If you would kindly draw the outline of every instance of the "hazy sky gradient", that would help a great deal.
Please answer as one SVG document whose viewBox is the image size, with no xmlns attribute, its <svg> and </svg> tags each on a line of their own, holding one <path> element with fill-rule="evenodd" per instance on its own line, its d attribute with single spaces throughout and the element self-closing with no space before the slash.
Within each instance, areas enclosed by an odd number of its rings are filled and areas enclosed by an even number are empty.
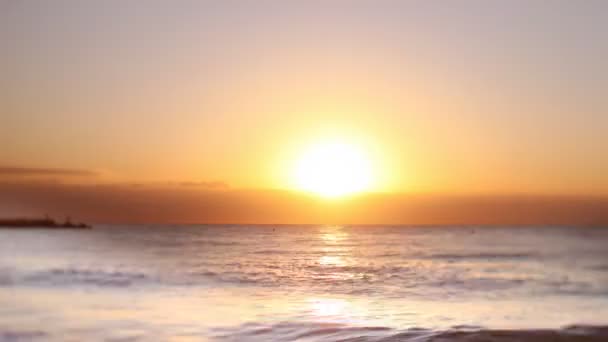
<svg viewBox="0 0 608 342">
<path fill-rule="evenodd" d="M 234 188 L 287 188 L 287 166 L 297 155 L 300 147 L 325 136 L 342 136 L 370 147 L 382 177 L 377 191 L 412 193 L 514 193 L 608 195 L 608 1 L 110 1 L 0 1 L 0 166 L 93 170 L 100 182 L 165 182 L 220 181 Z"/>
</svg>

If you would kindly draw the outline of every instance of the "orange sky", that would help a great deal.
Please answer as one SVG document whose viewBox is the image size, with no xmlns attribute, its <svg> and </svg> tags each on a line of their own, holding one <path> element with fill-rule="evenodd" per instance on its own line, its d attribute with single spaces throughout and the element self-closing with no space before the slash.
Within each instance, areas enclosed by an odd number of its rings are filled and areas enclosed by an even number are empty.
<svg viewBox="0 0 608 342">
<path fill-rule="evenodd" d="M 293 191 L 293 166 L 309 146 L 325 140 L 339 139 L 363 149 L 374 172 L 373 186 L 366 190 L 386 196 L 525 196 L 602 198 L 608 196 L 608 154 L 605 147 L 608 130 L 608 109 L 604 89 L 608 89 L 608 7 L 601 1 L 582 6 L 569 2 L 543 3 L 466 1 L 460 4 L 377 1 L 329 2 L 227 2 L 213 5 L 203 2 L 153 0 L 144 5 L 113 0 L 101 2 L 3 2 L 0 6 L 0 29 L 2 48 L 0 91 L 0 183 L 24 186 L 58 183 L 123 187 L 134 182 L 149 187 L 186 183 L 221 183 L 239 193 L 246 190 L 262 193 Z M 6 207 L 19 208 L 8 213 L 39 212 L 44 206 L 4 198 Z M 375 214 L 359 220 L 395 222 L 395 214 Z M 256 221 L 275 220 L 258 214 Z M 384 199 L 388 203 L 401 203 L 401 199 Z"/>
<path fill-rule="evenodd" d="M 608 225 L 608 198 L 575 196 L 469 196 L 387 194 L 363 194 L 337 200 L 294 192 L 275 190 L 244 190 L 230 189 L 218 183 L 194 183 L 154 185 L 84 185 L 47 182 L 29 183 L 0 183 L 0 216 L 26 216 L 47 214 L 60 219 L 69 216 L 73 219 L 96 223 L 142 223 L 155 224 L 178 223 L 279 224 L 402 224 L 417 225 L 421 224 L 528 225 Z"/>
</svg>

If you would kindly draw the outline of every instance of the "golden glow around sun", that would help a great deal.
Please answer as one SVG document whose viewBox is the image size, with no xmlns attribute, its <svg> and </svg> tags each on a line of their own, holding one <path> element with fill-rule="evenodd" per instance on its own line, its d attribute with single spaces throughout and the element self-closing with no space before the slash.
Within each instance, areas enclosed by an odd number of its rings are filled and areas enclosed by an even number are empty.
<svg viewBox="0 0 608 342">
<path fill-rule="evenodd" d="M 362 149 L 355 145 L 340 141 L 330 141 L 313 145 L 307 149 L 296 163 L 294 173 L 295 186 L 301 190 L 314 193 L 326 197 L 337 197 L 352 194 L 370 189 L 373 180 L 371 162 Z"/>
</svg>

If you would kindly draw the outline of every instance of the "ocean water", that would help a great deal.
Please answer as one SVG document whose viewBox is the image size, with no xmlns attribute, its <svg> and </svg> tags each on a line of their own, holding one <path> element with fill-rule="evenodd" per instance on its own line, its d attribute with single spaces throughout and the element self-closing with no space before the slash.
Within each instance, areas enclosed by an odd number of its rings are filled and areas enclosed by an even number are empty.
<svg viewBox="0 0 608 342">
<path fill-rule="evenodd" d="M 608 341 L 608 229 L 567 227 L 386 227 L 297 226 L 98 226 L 91 230 L 0 229 L 0 341 L 443 341 Z"/>
</svg>

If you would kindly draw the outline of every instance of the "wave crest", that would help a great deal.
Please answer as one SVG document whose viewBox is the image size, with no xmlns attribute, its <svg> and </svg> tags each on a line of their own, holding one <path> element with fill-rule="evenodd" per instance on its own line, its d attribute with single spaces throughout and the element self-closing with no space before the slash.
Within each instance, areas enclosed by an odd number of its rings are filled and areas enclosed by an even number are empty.
<svg viewBox="0 0 608 342">
<path fill-rule="evenodd" d="M 217 341 L 233 342 L 240 341 L 260 342 L 265 341 L 291 341 L 302 340 L 314 342 L 333 342 L 338 341 L 347 342 L 396 342 L 400 341 L 433 342 L 437 341 L 494 342 L 557 341 L 555 342 L 604 341 L 608 339 L 608 326 L 571 326 L 560 329 L 537 329 L 519 330 L 497 329 L 485 329 L 475 326 L 456 326 L 451 329 L 443 330 L 434 330 L 419 328 L 400 330 L 379 326 L 352 326 L 338 323 L 290 322 L 282 322 L 270 325 L 251 323 L 234 328 L 224 328 L 212 330 L 211 338 Z"/>
</svg>

